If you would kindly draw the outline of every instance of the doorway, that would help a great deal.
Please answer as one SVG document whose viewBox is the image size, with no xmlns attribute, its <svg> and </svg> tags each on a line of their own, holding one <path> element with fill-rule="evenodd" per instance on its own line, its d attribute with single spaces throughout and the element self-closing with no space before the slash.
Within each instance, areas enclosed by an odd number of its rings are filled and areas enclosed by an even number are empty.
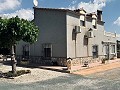
<svg viewBox="0 0 120 90">
<path fill-rule="evenodd" d="M 93 58 L 98 58 L 98 45 L 94 45 L 93 48 Z"/>
</svg>

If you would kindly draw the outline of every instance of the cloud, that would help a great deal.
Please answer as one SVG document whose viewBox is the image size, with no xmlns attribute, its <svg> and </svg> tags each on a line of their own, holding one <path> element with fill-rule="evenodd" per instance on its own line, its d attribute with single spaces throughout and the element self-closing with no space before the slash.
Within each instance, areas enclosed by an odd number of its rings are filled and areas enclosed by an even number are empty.
<svg viewBox="0 0 120 90">
<path fill-rule="evenodd" d="M 118 25 L 119 27 L 120 25 L 120 17 L 118 17 L 118 18 L 115 22 L 114 20 L 114 24 Z"/>
<path fill-rule="evenodd" d="M 31 20 L 34 18 L 33 11 L 34 10 L 28 9 L 22 9 L 18 10 L 13 13 L 8 14 L 4 14 L 0 15 L 1 17 L 5 18 L 9 18 L 17 16 L 24 19 Z"/>
<path fill-rule="evenodd" d="M 99 8 L 101 11 L 102 8 L 106 6 L 105 2 L 99 1 L 94 0 L 93 3 L 91 2 L 88 3 L 82 2 L 78 4 L 78 8 L 82 8 L 83 7 L 88 13 L 92 12 L 96 12 Z"/>
<path fill-rule="evenodd" d="M 74 4 L 78 1 L 76 0 L 74 0 L 70 3 L 73 4 Z"/>
<path fill-rule="evenodd" d="M 72 1 L 68 8 L 69 9 L 73 10 L 76 9 L 84 8 L 88 13 L 95 12 L 99 9 L 100 10 L 102 10 L 103 7 L 105 7 L 107 2 L 110 2 L 114 0 L 95 0 L 87 2 L 78 2 L 78 0 L 73 0 L 75 1 Z M 76 6 L 76 1 L 78 3 Z M 73 4 L 75 5 L 70 5 Z"/>
<path fill-rule="evenodd" d="M 1 13 L 7 10 L 13 10 L 20 6 L 21 4 L 21 0 L 0 0 L 0 13 Z"/>
<path fill-rule="evenodd" d="M 14 10 L 18 8 L 19 7 L 20 7 L 22 0 L 0 0 L 0 13 L 3 13 L 1 14 L 0 15 L 0 17 L 7 18 L 9 18 L 17 16 L 24 19 L 31 20 L 34 18 L 33 14 L 33 10 L 29 9 L 22 9 L 18 10 L 13 13 L 2 14 L 5 13 L 3 12 L 10 10 Z"/>
</svg>

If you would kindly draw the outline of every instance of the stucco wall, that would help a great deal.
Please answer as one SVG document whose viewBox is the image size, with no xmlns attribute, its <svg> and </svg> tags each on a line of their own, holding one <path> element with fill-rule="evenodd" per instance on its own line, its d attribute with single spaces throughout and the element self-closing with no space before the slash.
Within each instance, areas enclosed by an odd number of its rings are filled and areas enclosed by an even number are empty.
<svg viewBox="0 0 120 90">
<path fill-rule="evenodd" d="M 79 24 L 79 20 L 78 22 L 79 16 L 75 17 L 77 16 L 71 13 L 67 13 L 67 17 L 66 15 L 67 19 L 66 22 L 67 20 L 66 24 L 67 22 L 67 31 L 66 29 L 67 33 L 66 37 L 67 39 L 67 57 L 70 58 L 68 57 L 73 58 L 77 57 L 76 56 L 76 52 L 75 39 L 75 35 L 72 34 L 74 34 L 74 30 L 73 32 L 75 26 L 78 26 Z"/>
<path fill-rule="evenodd" d="M 65 13 L 67 12 L 61 11 L 47 10 L 35 9 L 35 20 L 34 18 L 35 23 L 39 28 L 40 29 L 40 33 L 38 39 L 38 40 L 35 44 L 35 55 L 42 55 L 42 47 L 41 45 L 45 43 L 49 43 L 52 44 L 52 57 L 66 57 L 66 15 Z"/>
<path fill-rule="evenodd" d="M 38 41 L 35 43 L 31 45 L 30 46 L 30 55 L 33 56 L 42 56 L 43 54 L 42 44 L 49 43 L 52 45 L 52 57 L 65 57 L 67 56 L 66 49 L 67 51 L 66 40 L 66 12 L 62 11 L 63 12 L 51 10 L 50 11 L 45 9 L 46 10 L 40 9 L 35 9 L 34 16 L 34 21 L 37 26 L 38 26 L 40 31 L 39 32 Z M 22 55 L 22 48 L 23 50 L 22 46 L 26 44 L 28 44 L 22 41 L 17 45 L 17 55 Z"/>
<path fill-rule="evenodd" d="M 36 10 L 35 8 L 34 19 L 35 23 L 39 28 L 40 30 L 38 40 L 35 44 L 30 45 L 30 55 L 35 56 L 41 56 L 43 55 L 42 44 L 48 43 L 52 44 L 52 57 L 60 57 L 75 58 L 88 57 L 92 57 L 93 53 L 91 52 L 93 51 L 92 48 L 93 45 L 98 45 L 98 55 L 100 56 L 104 56 L 105 54 L 105 48 L 103 44 L 102 45 L 102 41 L 109 41 L 115 43 L 116 43 L 116 37 L 106 36 L 104 32 L 104 27 L 103 23 L 99 23 L 97 24 L 97 28 L 98 29 L 93 29 L 92 25 L 92 20 L 87 20 L 87 17 L 85 23 L 85 27 L 81 26 L 80 25 L 80 16 L 77 14 L 69 12 L 64 10 L 46 9 L 41 9 L 37 8 Z M 92 28 L 93 30 L 93 38 L 88 38 L 88 45 L 85 45 L 84 42 L 84 37 L 90 28 Z M 22 45 L 26 44 L 24 42 L 20 42 L 21 45 L 16 46 L 18 47 L 17 54 L 18 52 L 18 55 L 22 54 Z M 75 35 L 73 29 L 74 31 L 75 26 L 80 26 L 81 29 L 81 33 L 79 33 Z"/>
<path fill-rule="evenodd" d="M 90 56 L 91 57 L 93 56 L 92 47 L 94 45 L 98 45 L 98 55 L 100 56 L 104 56 L 105 54 L 105 48 L 103 44 L 102 45 L 102 41 L 109 41 L 115 43 L 116 43 L 116 37 L 113 37 L 109 36 L 109 37 L 105 35 L 104 34 L 105 29 L 104 28 L 104 23 L 100 22 L 97 23 L 97 29 L 93 29 L 92 22 L 92 20 L 88 20 L 86 19 L 85 23 L 85 27 L 81 26 L 80 25 L 80 16 L 70 13 L 67 13 L 67 57 L 76 58 L 82 57 L 86 57 Z M 85 36 L 87 32 L 91 27 L 93 30 L 93 38 L 88 38 L 88 45 L 84 45 L 84 34 Z M 80 26 L 81 30 L 81 33 L 76 34 L 76 38 L 74 35 L 73 31 L 73 30 L 75 26 Z M 74 36 L 74 40 L 73 37 L 73 35 Z"/>
</svg>

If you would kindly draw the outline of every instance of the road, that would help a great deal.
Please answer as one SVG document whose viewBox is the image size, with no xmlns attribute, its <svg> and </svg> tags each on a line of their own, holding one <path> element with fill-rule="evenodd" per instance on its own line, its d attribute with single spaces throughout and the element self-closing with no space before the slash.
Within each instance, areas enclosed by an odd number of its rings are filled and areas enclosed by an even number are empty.
<svg viewBox="0 0 120 90">
<path fill-rule="evenodd" d="M 58 78 L 51 79 L 44 81 L 37 82 L 28 84 L 16 84 L 4 82 L 0 82 L 0 90 L 120 90 L 120 68 L 115 68 L 117 69 L 114 69 L 102 72 L 89 75 L 85 76 L 78 75 L 74 75 L 70 74 L 66 76 L 56 77 Z"/>
</svg>

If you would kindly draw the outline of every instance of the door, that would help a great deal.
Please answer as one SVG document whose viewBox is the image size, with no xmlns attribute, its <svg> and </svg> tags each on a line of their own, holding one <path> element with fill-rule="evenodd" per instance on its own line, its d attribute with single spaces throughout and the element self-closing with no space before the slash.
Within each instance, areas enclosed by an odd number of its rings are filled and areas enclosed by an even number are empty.
<svg viewBox="0 0 120 90">
<path fill-rule="evenodd" d="M 93 58 L 98 58 L 98 47 L 99 46 L 95 45 L 93 47 Z"/>
<path fill-rule="evenodd" d="M 106 45 L 106 59 L 109 59 L 109 45 Z"/>
</svg>

